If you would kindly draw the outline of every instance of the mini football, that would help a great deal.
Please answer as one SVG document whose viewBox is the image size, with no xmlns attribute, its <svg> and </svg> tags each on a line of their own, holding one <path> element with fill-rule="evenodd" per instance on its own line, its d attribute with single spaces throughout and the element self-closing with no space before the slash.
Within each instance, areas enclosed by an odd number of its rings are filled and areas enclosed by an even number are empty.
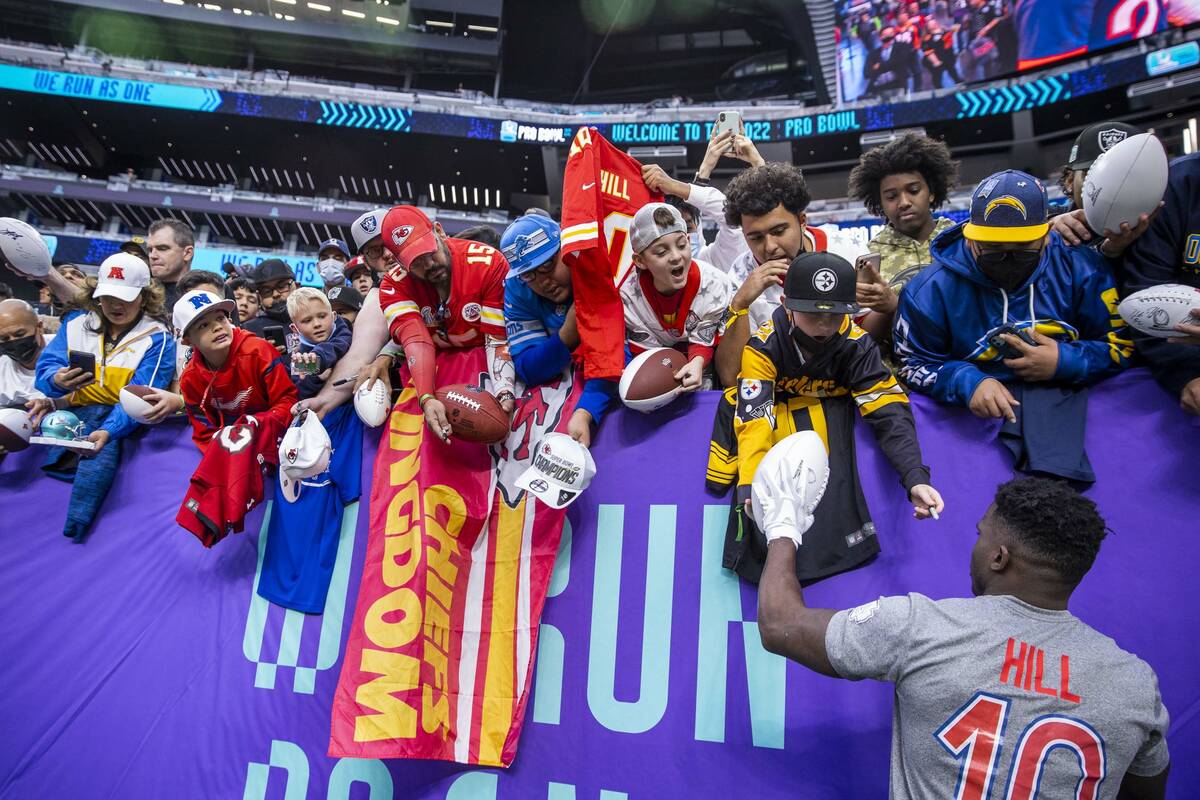
<svg viewBox="0 0 1200 800">
<path fill-rule="evenodd" d="M 1121 301 L 1118 307 L 1118 313 L 1128 324 L 1142 333 L 1161 338 L 1173 338 L 1186 336 L 1173 328 L 1180 323 L 1200 324 L 1200 317 L 1192 315 L 1192 309 L 1200 309 L 1200 289 L 1180 284 L 1163 284 L 1138 291 Z"/>
<path fill-rule="evenodd" d="M 16 452 L 24 449 L 29 446 L 32 429 L 27 411 L 16 408 L 0 409 L 0 450 L 7 452 Z"/>
<path fill-rule="evenodd" d="M 631 360 L 622 373 L 618 388 L 621 400 L 627 407 L 646 413 L 660 409 L 678 397 L 679 382 L 673 376 L 686 365 L 686 356 L 672 348 L 662 347 L 643 352 Z"/>
<path fill-rule="evenodd" d="M 452 435 L 468 441 L 492 444 L 503 440 L 509 432 L 510 419 L 493 396 L 477 387 L 465 384 L 455 384 L 439 388 L 435 393 L 435 397 L 444 404 L 452 430 Z"/>
<path fill-rule="evenodd" d="M 369 427 L 376 427 L 382 424 L 386 420 L 390 407 L 389 399 L 385 383 L 381 380 L 374 380 L 363 384 L 354 393 L 353 401 L 355 410 L 361 420 Z"/>
<path fill-rule="evenodd" d="M 0 249 L 6 261 L 16 270 L 30 277 L 43 277 L 47 275 L 51 266 L 51 257 L 48 246 L 39 233 L 27 223 L 13 218 L 0 217 Z"/>
<path fill-rule="evenodd" d="M 1087 172 L 1082 194 L 1084 212 L 1089 226 L 1099 234 L 1106 230 L 1119 231 L 1122 221 L 1135 226 L 1140 215 L 1151 213 L 1162 199 L 1167 185 L 1168 165 L 1167 156 L 1162 144 L 1152 133 L 1131 136 L 1100 155 Z"/>
<path fill-rule="evenodd" d="M 119 401 L 121 406 L 130 417 L 141 424 L 150 424 L 145 416 L 153 410 L 155 404 L 145 398 L 153 391 L 153 387 L 141 385 L 127 385 L 119 391 Z"/>
</svg>

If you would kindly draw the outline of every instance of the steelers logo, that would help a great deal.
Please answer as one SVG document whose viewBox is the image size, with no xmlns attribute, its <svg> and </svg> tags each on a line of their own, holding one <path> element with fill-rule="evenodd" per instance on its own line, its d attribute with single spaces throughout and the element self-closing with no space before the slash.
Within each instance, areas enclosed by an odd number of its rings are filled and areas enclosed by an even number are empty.
<svg viewBox="0 0 1200 800">
<path fill-rule="evenodd" d="M 837 285 L 837 276 L 830 268 L 822 268 L 815 273 L 812 280 L 814 288 L 821 293 L 827 293 L 832 291 Z"/>
<path fill-rule="evenodd" d="M 761 390 L 761 384 L 755 380 L 742 380 L 740 392 L 743 399 L 749 400 L 754 398 Z"/>
</svg>

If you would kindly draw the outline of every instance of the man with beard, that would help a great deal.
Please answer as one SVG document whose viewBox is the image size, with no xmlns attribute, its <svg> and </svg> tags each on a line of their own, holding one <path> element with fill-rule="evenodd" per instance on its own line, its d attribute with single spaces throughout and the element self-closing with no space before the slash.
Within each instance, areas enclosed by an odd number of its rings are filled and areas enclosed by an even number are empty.
<svg viewBox="0 0 1200 800">
<path fill-rule="evenodd" d="M 537 215 L 526 215 L 510 224 L 501 238 L 501 251 L 511 267 L 505 282 L 504 316 L 507 338 L 517 377 L 528 387 L 549 382 L 561 376 L 571 362 L 572 352 L 580 342 L 573 305 L 570 266 L 564 261 L 560 248 L 560 226 L 551 219 Z M 576 408 L 568 422 L 567 433 L 586 447 L 590 446 L 593 423 L 597 426 L 612 400 L 614 387 L 610 380 L 593 379 L 586 382 Z"/>
<path fill-rule="evenodd" d="M 274 342 L 278 347 L 279 343 L 270 336 L 268 328 L 282 328 L 285 333 L 290 329 L 291 321 L 287 309 L 287 298 L 296 287 L 295 275 L 290 266 L 279 259 L 266 259 L 255 267 L 252 278 L 260 299 L 261 311 L 260 315 L 242 323 L 241 327 L 251 333 Z"/>
<path fill-rule="evenodd" d="M 391 252 L 398 264 L 384 279 L 378 294 L 392 341 L 403 347 L 426 423 L 444 442 L 449 440 L 451 429 L 444 404 L 434 396 L 435 355 L 438 349 L 486 347 L 486 362 L 492 378 L 491 390 L 502 409 L 510 416 L 515 405 L 515 372 L 508 350 L 504 325 L 504 281 L 510 267 L 502 254 L 487 244 L 448 237 L 440 226 L 414 206 L 396 206 L 389 211 L 382 224 L 384 246 Z"/>
<path fill-rule="evenodd" d="M 937 268 L 925 269 L 910 281 L 900 298 L 894 329 L 895 349 L 901 361 L 900 376 L 914 389 L 947 404 L 968 407 L 977 417 L 1006 419 L 1000 438 L 1014 452 L 1017 467 L 1082 481 L 1095 480 L 1082 449 L 1085 395 L 1078 390 L 1126 368 L 1134 350 L 1127 328 L 1117 312 L 1118 297 L 1111 268 L 1103 257 L 1090 248 L 1070 247 L 1048 227 L 1045 189 L 1039 180 L 1021 171 L 1007 170 L 984 179 L 972 196 L 970 220 L 940 235 L 930 250 Z"/>
</svg>

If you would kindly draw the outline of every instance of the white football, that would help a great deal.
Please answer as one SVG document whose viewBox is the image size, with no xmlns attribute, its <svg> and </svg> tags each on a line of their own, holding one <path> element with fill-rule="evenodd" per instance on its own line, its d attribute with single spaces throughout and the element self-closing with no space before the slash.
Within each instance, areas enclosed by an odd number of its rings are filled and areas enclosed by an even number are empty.
<svg viewBox="0 0 1200 800">
<path fill-rule="evenodd" d="M 51 267 L 51 257 L 48 246 L 39 233 L 29 224 L 17 219 L 6 217 L 0 217 L 0 250 L 7 261 L 13 268 L 29 277 L 39 278 L 47 275 Z"/>
<path fill-rule="evenodd" d="M 382 424 L 387 418 L 390 407 L 389 398 L 383 381 L 375 380 L 363 384 L 354 394 L 353 402 L 355 410 L 361 420 L 369 427 L 376 427 Z"/>
<path fill-rule="evenodd" d="M 0 449 L 4 452 L 14 452 L 25 449 L 29 444 L 32 433 L 32 428 L 27 410 L 15 408 L 0 409 Z"/>
<path fill-rule="evenodd" d="M 1148 133 L 1131 136 L 1100 155 L 1087 172 L 1082 193 L 1084 211 L 1089 226 L 1099 234 L 1106 230 L 1119 231 L 1122 221 L 1135 227 L 1140 214 L 1153 212 L 1166 191 L 1168 172 L 1167 156 L 1162 144 L 1154 135 Z"/>
<path fill-rule="evenodd" d="M 624 368 L 618 387 L 620 399 L 629 408 L 645 413 L 650 413 L 666 406 L 679 397 L 679 382 L 674 379 L 673 375 L 687 363 L 682 353 L 672 348 L 661 347 L 648 350 L 634 357 Z"/>
<path fill-rule="evenodd" d="M 154 404 L 144 398 L 152 391 L 152 387 L 137 385 L 128 385 L 119 390 L 119 401 L 124 411 L 134 420 L 143 424 L 150 424 L 146 417 L 154 408 Z"/>
<path fill-rule="evenodd" d="M 1118 307 L 1118 313 L 1131 326 L 1143 333 L 1160 338 L 1173 338 L 1186 335 L 1173 329 L 1180 323 L 1200 324 L 1200 315 L 1192 316 L 1193 309 L 1200 309 L 1200 289 L 1180 284 L 1163 284 L 1138 291 L 1121 301 Z"/>
</svg>

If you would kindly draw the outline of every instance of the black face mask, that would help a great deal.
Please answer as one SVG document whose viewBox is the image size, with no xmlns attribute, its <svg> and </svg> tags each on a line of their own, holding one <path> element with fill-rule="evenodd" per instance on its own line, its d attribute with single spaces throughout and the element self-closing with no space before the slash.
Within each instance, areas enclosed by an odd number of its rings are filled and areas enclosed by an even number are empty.
<svg viewBox="0 0 1200 800">
<path fill-rule="evenodd" d="M 1007 292 L 1015 291 L 1019 287 L 1031 276 L 1040 261 L 1041 252 L 1022 250 L 1015 251 L 983 252 L 978 254 L 976 260 L 981 272 L 1000 288 Z"/>
<path fill-rule="evenodd" d="M 274 304 L 270 307 L 262 307 L 262 311 L 263 315 L 275 321 L 286 322 L 290 321 L 287 310 L 287 305 L 286 300 L 276 300 Z"/>
<path fill-rule="evenodd" d="M 819 341 L 801 331 L 799 327 L 792 323 L 791 330 L 792 339 L 805 355 L 807 361 L 806 368 L 806 373 L 810 370 L 819 370 L 826 362 L 831 360 L 836 350 L 834 346 L 840 339 L 840 335 L 836 334 L 823 341 Z"/>
<path fill-rule="evenodd" d="M 38 347 L 36 333 L 27 336 L 0 343 L 0 356 L 8 356 L 18 363 L 23 364 L 34 359 L 38 352 Z"/>
</svg>

